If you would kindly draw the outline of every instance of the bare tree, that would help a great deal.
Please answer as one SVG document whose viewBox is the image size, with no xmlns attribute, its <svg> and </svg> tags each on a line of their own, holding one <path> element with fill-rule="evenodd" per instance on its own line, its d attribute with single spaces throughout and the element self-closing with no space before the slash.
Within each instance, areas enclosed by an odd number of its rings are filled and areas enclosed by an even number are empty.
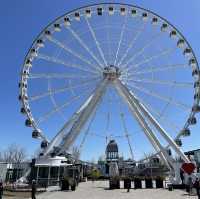
<svg viewBox="0 0 200 199">
<path fill-rule="evenodd" d="M 21 146 L 14 144 L 10 144 L 12 145 L 9 145 L 7 149 L 4 151 L 2 157 L 3 155 L 3 160 L 8 163 L 19 163 L 25 160 L 27 156 L 26 150 L 22 147 L 19 147 Z"/>
<path fill-rule="evenodd" d="M 31 158 L 32 159 L 38 158 L 40 154 L 42 151 L 40 148 L 37 148 L 32 155 Z"/>
<path fill-rule="evenodd" d="M 4 161 L 3 160 L 2 151 L 0 151 L 0 162 Z"/>
</svg>

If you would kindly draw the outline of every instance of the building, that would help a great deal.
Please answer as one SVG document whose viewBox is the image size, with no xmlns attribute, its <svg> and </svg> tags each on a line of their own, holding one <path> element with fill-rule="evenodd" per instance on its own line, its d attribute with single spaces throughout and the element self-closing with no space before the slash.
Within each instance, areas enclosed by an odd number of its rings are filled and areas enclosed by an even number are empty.
<svg viewBox="0 0 200 199">
<path fill-rule="evenodd" d="M 7 182 L 12 183 L 17 181 L 20 177 L 24 176 L 26 172 L 30 169 L 30 162 L 11 163 L 1 162 L 0 162 L 0 179 L 4 181 L 2 182 Z"/>
<path fill-rule="evenodd" d="M 106 149 L 106 160 L 109 164 L 109 162 L 114 162 L 114 161 L 118 162 L 119 157 L 118 150 L 118 146 L 116 142 L 114 141 L 116 140 L 110 140 L 110 141 L 107 146 Z"/>
</svg>

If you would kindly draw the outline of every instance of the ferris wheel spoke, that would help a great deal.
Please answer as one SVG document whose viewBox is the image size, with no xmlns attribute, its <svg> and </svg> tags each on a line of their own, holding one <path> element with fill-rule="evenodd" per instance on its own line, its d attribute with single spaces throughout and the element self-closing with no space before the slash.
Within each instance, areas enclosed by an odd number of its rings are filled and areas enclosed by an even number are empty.
<svg viewBox="0 0 200 199">
<path fill-rule="evenodd" d="M 48 37 L 48 40 L 55 44 L 59 47 L 64 50 L 68 53 L 69 53 L 83 62 L 88 64 L 89 65 L 96 71 L 99 70 L 97 71 L 101 71 L 99 68 L 92 63 L 86 58 L 84 57 L 80 54 L 75 52 L 70 48 L 63 44 L 63 43 L 56 39 L 51 36 L 52 37 Z"/>
<path fill-rule="evenodd" d="M 154 80 L 150 79 L 139 79 L 131 78 L 133 79 L 129 79 L 126 81 L 135 82 L 147 83 L 150 84 L 148 83 L 153 84 L 164 85 L 168 86 L 183 87 L 192 87 L 194 84 L 191 82 L 183 82 L 171 81 L 167 81 L 152 79 Z"/>
<path fill-rule="evenodd" d="M 161 33 L 159 33 L 151 38 L 150 38 L 148 42 L 146 42 L 144 46 L 142 48 L 138 49 L 136 53 L 129 59 L 128 60 L 128 61 L 122 66 L 127 67 L 127 65 L 133 61 L 144 52 L 146 48 L 150 47 L 153 43 L 154 42 L 162 35 L 162 31 Z"/>
<path fill-rule="evenodd" d="M 106 28 L 107 32 L 106 30 L 107 34 L 107 39 L 108 49 L 107 47 L 108 51 L 108 63 L 111 63 L 112 58 L 111 57 L 111 48 L 110 41 L 111 39 L 110 34 L 110 30 L 109 19 L 108 21 L 109 17 L 107 17 L 106 19 L 107 27 Z"/>
<path fill-rule="evenodd" d="M 134 156 L 133 153 L 134 155 L 133 150 L 131 144 L 130 136 L 129 136 L 127 127 L 125 121 L 124 115 L 121 111 L 121 115 L 120 113 L 122 124 L 124 129 L 124 133 L 125 135 L 124 136 L 126 137 L 129 147 L 130 153 L 132 160 L 134 160 Z"/>
<path fill-rule="evenodd" d="M 91 76 L 85 75 L 71 75 L 68 73 L 32 73 L 27 77 L 30 79 L 44 79 L 42 78 L 47 79 L 81 79 L 90 78 Z M 97 77 L 100 75 L 92 75 L 92 78 L 93 77 Z"/>
<path fill-rule="evenodd" d="M 39 124 L 45 121 L 54 114 L 61 111 L 61 110 L 65 108 L 74 102 L 78 100 L 83 96 L 89 93 L 89 91 L 88 91 L 84 92 L 84 93 L 80 95 L 74 96 L 71 98 L 66 102 L 59 106 L 54 107 L 53 109 L 44 115 L 40 117 L 37 121 L 38 125 Z"/>
<path fill-rule="evenodd" d="M 123 62 L 127 56 L 129 52 L 132 48 L 141 34 L 144 30 L 146 26 L 145 27 L 146 23 L 145 23 L 141 26 L 143 27 L 141 27 L 137 30 L 135 35 L 133 39 L 129 44 L 128 47 L 125 52 L 121 59 L 119 61 L 117 65 L 118 66 L 120 66 Z"/>
<path fill-rule="evenodd" d="M 163 56 L 165 56 L 169 54 L 170 54 L 175 51 L 175 48 L 171 48 L 169 49 L 165 49 L 157 54 L 147 58 L 144 60 L 138 63 L 134 64 L 131 66 L 127 67 L 127 71 L 128 73 L 131 69 L 132 68 L 137 68 L 142 65 L 147 63 L 155 59 L 157 59 Z"/>
<path fill-rule="evenodd" d="M 134 88 L 138 90 L 139 91 L 151 96 L 162 100 L 163 101 L 165 101 L 182 109 L 187 112 L 191 111 L 191 107 L 190 106 L 174 100 L 171 98 L 166 97 L 158 94 L 152 91 L 153 90 L 145 89 L 145 88 L 134 85 L 128 83 L 127 85 L 132 88 Z"/>
<path fill-rule="evenodd" d="M 137 96 L 135 95 L 138 100 L 146 107 L 147 107 L 147 108 L 151 114 L 156 116 L 157 119 L 159 119 L 169 127 L 173 129 L 173 131 L 176 131 L 174 132 L 179 133 L 181 128 L 176 125 L 178 124 L 176 124 L 170 120 L 167 116 L 164 116 L 164 114 L 160 112 L 153 108 L 153 106 L 152 106 L 148 103 L 143 100 Z"/>
<path fill-rule="evenodd" d="M 73 63 L 67 63 L 66 61 L 59 59 L 55 57 L 50 56 L 43 54 L 39 53 L 37 57 L 39 59 L 41 59 L 51 62 L 62 65 L 66 66 L 66 67 L 78 69 L 82 71 L 91 73 L 96 74 L 100 74 L 96 71 L 94 71 L 90 69 L 86 69 L 80 66 L 72 64 Z"/>
<path fill-rule="evenodd" d="M 123 39 L 125 28 L 127 24 L 127 18 L 128 14 L 127 14 L 124 20 L 124 22 L 121 30 L 120 37 L 118 44 L 118 45 L 115 57 L 114 64 L 115 66 L 118 59 L 118 56 L 121 45 Z"/>
<path fill-rule="evenodd" d="M 58 107 L 58 106 L 55 99 L 53 94 L 52 93 L 51 82 L 49 78 L 48 81 L 48 90 L 50 93 L 50 98 L 55 109 L 59 108 Z M 59 113 L 64 120 L 64 116 L 61 111 L 58 110 Z"/>
<path fill-rule="evenodd" d="M 188 64 L 169 64 L 171 65 L 162 66 L 158 66 L 148 67 L 147 69 L 143 70 L 138 70 L 132 71 L 128 73 L 128 77 L 130 76 L 142 74 L 146 74 L 154 72 L 165 72 L 167 70 L 171 70 L 184 68 L 188 67 Z M 150 68 L 152 69 L 149 69 Z"/>
<path fill-rule="evenodd" d="M 81 45 L 92 57 L 98 64 L 98 65 L 100 68 L 101 70 L 103 67 L 103 65 L 100 61 L 89 48 L 85 43 L 75 31 L 69 26 L 67 28 L 78 41 Z"/>
<path fill-rule="evenodd" d="M 59 93 L 66 92 L 68 90 L 70 90 L 76 88 L 84 87 L 94 83 L 94 81 L 98 79 L 99 78 L 95 78 L 85 81 L 80 82 L 79 84 L 66 86 L 61 88 L 56 89 L 52 89 L 49 91 L 39 94 L 40 95 L 31 96 L 29 100 L 30 102 L 33 101 L 38 100 L 42 98 L 46 97 L 50 95 L 54 95 Z"/>
<path fill-rule="evenodd" d="M 97 39 L 95 31 L 92 27 L 88 19 L 85 17 L 86 22 L 88 26 L 90 32 L 92 36 L 94 41 L 95 41 L 96 46 L 99 52 L 101 57 L 103 60 L 105 66 L 107 66 L 107 64 L 108 64 L 106 60 L 102 49 L 101 50 L 101 46 L 98 40 Z"/>
</svg>

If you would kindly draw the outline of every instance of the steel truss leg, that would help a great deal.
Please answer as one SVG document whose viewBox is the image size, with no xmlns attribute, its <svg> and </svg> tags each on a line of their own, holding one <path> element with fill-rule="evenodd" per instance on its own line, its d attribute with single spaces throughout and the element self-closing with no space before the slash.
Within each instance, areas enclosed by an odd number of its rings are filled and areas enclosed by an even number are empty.
<svg viewBox="0 0 200 199">
<path fill-rule="evenodd" d="M 160 156 L 163 161 L 170 170 L 173 169 L 173 165 L 169 156 L 164 148 L 161 144 L 156 136 L 147 123 L 144 119 L 138 107 L 134 101 L 133 102 L 132 97 L 129 91 L 120 81 L 121 80 L 116 80 L 114 84 L 118 92 L 123 98 L 128 105 L 130 109 L 131 112 L 138 122 L 144 131 L 145 134 L 153 146 L 156 151 L 161 151 L 161 152 Z"/>
<path fill-rule="evenodd" d="M 62 139 L 63 139 L 66 132 L 65 133 L 65 129 L 67 129 L 71 123 L 73 123 L 80 113 L 80 111 L 78 111 L 74 113 L 70 120 L 67 121 L 63 127 L 52 140 L 49 144 L 47 148 L 44 150 L 43 155 L 45 156 L 49 154 L 55 146 L 58 146 Z"/>
<path fill-rule="evenodd" d="M 144 114 L 160 133 L 163 137 L 169 144 L 174 150 L 185 162 L 189 163 L 190 161 L 181 149 L 177 145 L 175 142 L 161 126 L 158 122 L 151 114 L 145 106 L 135 97 L 133 92 L 130 92 L 131 97 L 132 95 L 132 100 L 135 102 L 142 112 Z"/>
<path fill-rule="evenodd" d="M 53 140 L 49 145 L 49 146 L 46 150 L 44 155 L 48 155 L 52 150 L 54 146 L 58 146 L 59 150 L 60 151 L 56 151 L 57 154 L 62 153 L 69 149 L 69 148 L 74 142 L 80 133 L 80 132 L 83 127 L 87 122 L 90 116 L 93 112 L 104 94 L 107 86 L 108 84 L 108 80 L 104 79 L 97 87 L 93 94 L 92 93 L 89 97 L 76 113 L 75 112 L 71 119 L 65 123 L 65 124 Z M 68 132 L 69 133 L 66 132 L 68 128 L 72 123 L 74 123 Z M 55 144 L 59 142 L 59 144 L 55 145 Z"/>
</svg>

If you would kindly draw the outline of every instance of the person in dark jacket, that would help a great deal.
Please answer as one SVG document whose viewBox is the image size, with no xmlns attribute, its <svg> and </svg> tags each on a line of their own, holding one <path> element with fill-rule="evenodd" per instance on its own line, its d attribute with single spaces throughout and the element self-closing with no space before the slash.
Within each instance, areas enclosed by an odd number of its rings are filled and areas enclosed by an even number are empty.
<svg viewBox="0 0 200 199">
<path fill-rule="evenodd" d="M 0 182 L 0 199 L 2 199 L 3 193 L 3 182 Z"/>
<path fill-rule="evenodd" d="M 195 188 L 197 193 L 198 199 L 200 199 L 200 181 L 197 177 L 194 183 L 194 188 Z"/>
<path fill-rule="evenodd" d="M 192 177 L 189 177 L 188 180 L 188 188 L 189 194 L 190 196 L 192 192 L 193 184 Z"/>
<path fill-rule="evenodd" d="M 36 187 L 36 181 L 34 179 L 32 182 L 32 199 L 36 199 L 36 190 L 37 192 Z"/>
</svg>

